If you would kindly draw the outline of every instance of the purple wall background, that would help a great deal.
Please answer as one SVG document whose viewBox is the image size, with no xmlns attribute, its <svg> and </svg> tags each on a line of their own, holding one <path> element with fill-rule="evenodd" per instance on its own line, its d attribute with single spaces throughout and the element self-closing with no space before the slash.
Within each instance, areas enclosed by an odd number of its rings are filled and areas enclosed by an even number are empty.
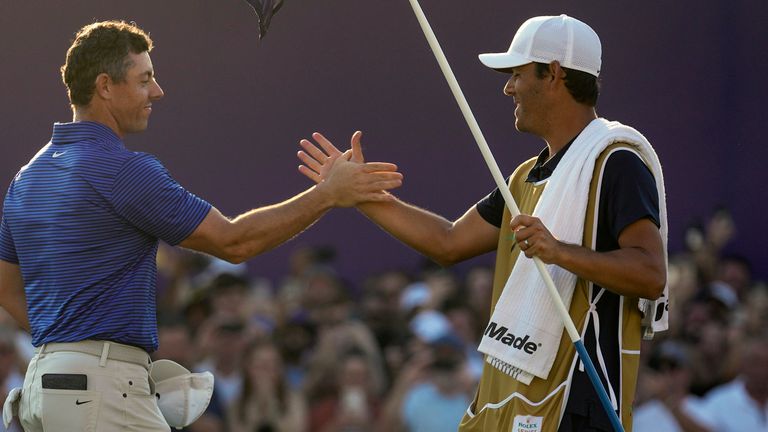
<svg viewBox="0 0 768 432">
<path fill-rule="evenodd" d="M 241 0 L 169 1 L 46 1 L 0 0 L 0 96 L 0 180 L 5 186 L 19 168 L 49 139 L 52 121 L 67 121 L 72 117 L 58 71 L 75 30 L 94 19 L 128 19 L 150 31 L 157 45 L 152 60 L 167 97 L 155 107 L 149 130 L 126 140 L 129 148 L 156 153 L 181 183 L 232 216 L 248 209 L 282 200 L 308 187 L 308 181 L 296 171 L 297 141 L 318 129 L 345 147 L 354 129 L 364 130 L 367 158 L 397 162 L 406 179 L 397 195 L 453 219 L 492 188 L 493 182 L 406 0 L 287 0 L 263 44 L 256 39 L 256 18 Z M 717 204 L 731 207 L 739 232 L 727 249 L 750 257 L 760 277 L 768 278 L 768 262 L 763 225 L 767 212 L 764 136 L 768 33 L 764 25 L 768 3 L 762 0 L 649 2 L 630 1 L 596 2 L 509 0 L 422 0 L 422 4 L 504 173 L 541 149 L 542 142 L 514 131 L 512 101 L 500 94 L 505 78 L 484 68 L 476 59 L 478 52 L 505 51 L 517 27 L 531 15 L 568 13 L 589 23 L 603 40 L 603 87 L 598 114 L 636 126 L 653 142 L 665 168 L 671 229 L 671 251 L 681 250 L 683 228 L 693 218 L 706 218 Z M 330 244 L 338 248 L 337 268 L 353 282 L 371 273 L 392 268 L 417 269 L 421 258 L 383 233 L 352 209 L 334 210 L 301 237 L 248 263 L 253 273 L 273 278 L 286 274 L 290 252 L 302 245 Z M 492 262 L 491 253 L 459 267 Z"/>
</svg>

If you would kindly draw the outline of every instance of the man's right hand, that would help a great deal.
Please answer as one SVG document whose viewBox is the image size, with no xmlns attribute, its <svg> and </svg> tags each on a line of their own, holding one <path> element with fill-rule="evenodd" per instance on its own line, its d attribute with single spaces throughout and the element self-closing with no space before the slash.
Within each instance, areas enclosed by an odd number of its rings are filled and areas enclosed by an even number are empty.
<svg viewBox="0 0 768 432">
<path fill-rule="evenodd" d="M 179 244 L 184 247 L 208 253 L 233 263 L 239 263 L 279 245 L 300 233 L 311 225 L 332 207 L 350 207 L 366 202 L 372 204 L 395 201 L 394 197 L 385 191 L 402 185 L 402 176 L 393 163 L 361 163 L 362 156 L 359 152 L 359 135 L 355 145 L 356 151 L 341 152 L 318 133 L 313 137 L 327 146 L 329 155 L 318 149 L 311 161 L 306 162 L 314 167 L 305 172 L 318 184 L 282 202 L 254 209 L 232 219 L 227 218 L 214 207 L 193 232 Z"/>
<path fill-rule="evenodd" d="M 312 136 L 316 143 L 306 139 L 300 140 L 300 145 L 305 150 L 297 152 L 297 156 L 303 164 L 298 167 L 299 171 L 316 183 L 320 183 L 324 179 L 327 172 L 327 163 L 335 158 L 343 156 L 343 154 L 338 148 L 319 132 L 315 132 Z M 348 160 L 357 163 L 364 163 L 364 157 L 362 152 L 361 143 L 362 131 L 357 131 L 352 135 L 351 142 L 351 148 L 345 153 L 349 153 Z M 393 166 L 393 164 L 386 164 Z"/>
<path fill-rule="evenodd" d="M 298 157 L 304 164 L 298 167 L 300 172 L 318 184 L 318 188 L 329 194 L 335 207 L 350 207 L 365 202 L 374 202 L 389 201 L 394 198 L 385 191 L 398 187 L 402 184 L 402 174 L 396 171 L 398 166 L 390 163 L 380 162 L 373 162 L 365 163 L 361 147 L 362 132 L 358 131 L 353 134 L 351 141 L 351 149 L 343 153 L 320 133 L 314 133 L 313 137 L 317 144 L 305 139 L 299 143 L 305 151 L 298 151 Z"/>
</svg>

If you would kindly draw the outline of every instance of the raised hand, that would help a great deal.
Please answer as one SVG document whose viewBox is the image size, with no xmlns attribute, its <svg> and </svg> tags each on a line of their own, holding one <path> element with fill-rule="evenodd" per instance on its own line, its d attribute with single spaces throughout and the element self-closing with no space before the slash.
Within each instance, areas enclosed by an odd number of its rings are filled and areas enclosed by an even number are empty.
<svg viewBox="0 0 768 432">
<path fill-rule="evenodd" d="M 365 202 L 374 202 L 389 201 L 394 198 L 386 191 L 400 186 L 402 182 L 402 175 L 397 170 L 397 166 L 391 163 L 377 162 L 365 163 L 361 148 L 361 139 L 362 133 L 358 131 L 352 137 L 351 144 L 352 148 L 343 153 L 334 146 L 329 140 L 319 133 L 312 134 L 318 144 L 303 139 L 300 143 L 304 151 L 298 152 L 298 157 L 304 164 L 299 167 L 300 172 L 315 182 L 321 189 L 329 194 L 335 206 L 340 207 L 350 207 Z"/>
<path fill-rule="evenodd" d="M 303 164 L 298 167 L 299 171 L 317 184 L 324 179 L 327 174 L 329 167 L 328 163 L 335 158 L 341 157 L 343 153 L 331 143 L 328 139 L 318 132 L 314 132 L 313 137 L 317 144 L 307 139 L 301 139 L 300 144 L 304 150 L 297 153 L 297 156 Z M 361 143 L 362 131 L 356 131 L 352 136 L 348 159 L 356 163 L 364 163 L 364 157 L 362 152 Z M 393 167 L 392 171 L 396 170 L 396 165 L 384 163 L 389 167 Z"/>
</svg>

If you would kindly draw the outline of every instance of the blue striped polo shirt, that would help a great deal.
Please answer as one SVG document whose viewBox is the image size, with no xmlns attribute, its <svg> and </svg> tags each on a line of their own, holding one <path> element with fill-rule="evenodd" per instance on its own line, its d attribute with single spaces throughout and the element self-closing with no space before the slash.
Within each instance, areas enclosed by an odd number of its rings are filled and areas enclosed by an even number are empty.
<svg viewBox="0 0 768 432">
<path fill-rule="evenodd" d="M 55 123 L 52 138 L 14 178 L 5 197 L 2 223 L 0 227 L 0 259 L 20 265 L 24 282 L 33 346 L 54 342 L 71 342 L 89 339 L 109 340 L 141 347 L 151 352 L 157 349 L 158 343 L 156 319 L 156 255 L 159 239 L 173 245 L 180 243 L 196 229 L 211 208 L 210 204 L 182 188 L 172 177 L 157 158 L 149 154 L 127 150 L 121 140 L 110 128 L 95 122 Z"/>
</svg>

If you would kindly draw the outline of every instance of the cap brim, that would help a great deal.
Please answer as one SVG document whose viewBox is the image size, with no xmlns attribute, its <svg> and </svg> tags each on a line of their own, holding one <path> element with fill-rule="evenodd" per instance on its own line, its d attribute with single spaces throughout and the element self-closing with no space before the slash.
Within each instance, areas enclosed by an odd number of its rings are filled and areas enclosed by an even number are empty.
<svg viewBox="0 0 768 432">
<path fill-rule="evenodd" d="M 160 382 L 175 377 L 191 373 L 191 372 L 179 364 L 170 360 L 164 359 L 155 361 L 151 364 L 150 375 L 155 382 Z"/>
<path fill-rule="evenodd" d="M 506 52 L 504 53 L 492 53 L 480 54 L 478 57 L 481 62 L 487 67 L 498 70 L 521 66 L 532 62 L 531 60 L 514 53 Z"/>
</svg>

